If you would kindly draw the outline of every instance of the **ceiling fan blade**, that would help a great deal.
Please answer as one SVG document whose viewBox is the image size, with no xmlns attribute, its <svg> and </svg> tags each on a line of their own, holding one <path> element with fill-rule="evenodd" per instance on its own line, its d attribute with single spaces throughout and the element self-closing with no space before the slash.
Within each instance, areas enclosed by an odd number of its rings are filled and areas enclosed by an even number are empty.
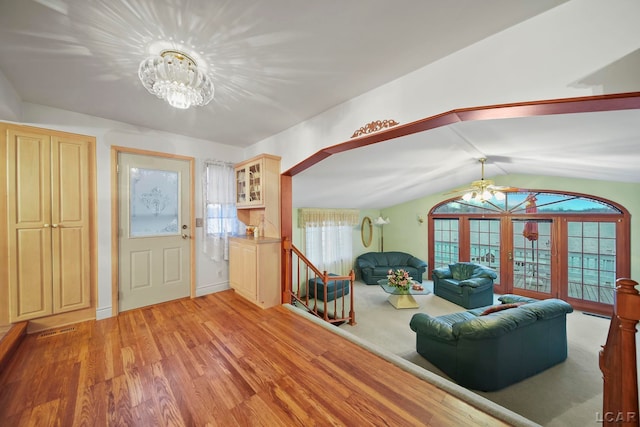
<svg viewBox="0 0 640 427">
<path fill-rule="evenodd" d="M 512 192 L 521 191 L 523 190 L 517 187 L 506 186 L 498 185 L 491 185 L 486 188 L 491 191 Z"/>
<path fill-rule="evenodd" d="M 461 188 L 457 189 L 451 190 L 442 194 L 447 195 L 460 193 L 464 193 L 472 191 L 473 191 L 477 190 L 473 188 Z"/>
</svg>

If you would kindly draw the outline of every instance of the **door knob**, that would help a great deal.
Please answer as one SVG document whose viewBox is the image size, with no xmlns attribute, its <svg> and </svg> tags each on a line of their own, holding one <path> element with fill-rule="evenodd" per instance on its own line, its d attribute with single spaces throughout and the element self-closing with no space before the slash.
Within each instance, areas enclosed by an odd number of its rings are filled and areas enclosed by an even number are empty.
<svg viewBox="0 0 640 427">
<path fill-rule="evenodd" d="M 49 228 L 50 226 L 51 225 L 46 223 L 44 224 L 43 225 L 44 228 Z"/>
<path fill-rule="evenodd" d="M 184 233 L 183 232 L 182 237 L 183 239 L 187 239 L 191 237 L 190 236 Z"/>
<path fill-rule="evenodd" d="M 59 224 L 52 224 L 52 226 L 51 224 L 52 228 L 58 228 L 59 226 Z"/>
</svg>

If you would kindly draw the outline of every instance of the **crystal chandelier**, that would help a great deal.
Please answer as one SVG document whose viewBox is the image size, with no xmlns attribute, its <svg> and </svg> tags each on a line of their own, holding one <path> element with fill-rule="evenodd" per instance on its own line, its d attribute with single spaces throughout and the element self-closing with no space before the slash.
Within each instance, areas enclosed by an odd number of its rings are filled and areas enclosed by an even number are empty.
<svg viewBox="0 0 640 427">
<path fill-rule="evenodd" d="M 188 55 L 182 52 L 174 50 L 166 50 L 161 52 L 159 56 L 150 57 L 142 61 L 139 68 L 139 77 L 144 86 L 149 92 L 166 101 L 175 108 L 186 109 L 192 105 L 203 106 L 210 102 L 214 95 L 214 87 L 212 81 L 202 70 L 198 69 L 196 62 Z"/>
</svg>

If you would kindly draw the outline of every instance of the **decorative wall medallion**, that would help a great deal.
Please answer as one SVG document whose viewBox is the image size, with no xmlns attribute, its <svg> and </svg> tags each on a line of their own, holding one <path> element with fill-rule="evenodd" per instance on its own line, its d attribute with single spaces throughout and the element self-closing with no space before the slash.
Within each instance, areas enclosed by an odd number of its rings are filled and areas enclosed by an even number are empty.
<svg viewBox="0 0 640 427">
<path fill-rule="evenodd" d="M 358 137 L 365 134 L 369 134 L 383 129 L 392 127 L 398 125 L 399 123 L 392 119 L 386 120 L 380 120 L 374 121 L 362 127 L 354 132 L 351 138 Z"/>
</svg>

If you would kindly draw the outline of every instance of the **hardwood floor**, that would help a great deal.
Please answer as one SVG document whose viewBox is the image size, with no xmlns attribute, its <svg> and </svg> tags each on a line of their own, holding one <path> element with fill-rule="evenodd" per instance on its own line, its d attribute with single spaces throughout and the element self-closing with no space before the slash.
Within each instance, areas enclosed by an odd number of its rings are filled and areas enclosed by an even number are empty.
<svg viewBox="0 0 640 427">
<path fill-rule="evenodd" d="M 70 426 L 104 426 L 108 425 L 151 426 L 234 426 L 238 425 L 281 426 L 304 425 L 489 426 L 505 424 L 331 332 L 282 307 L 261 310 L 229 291 L 192 299 L 186 299 L 122 313 L 116 318 L 77 324 L 74 329 L 52 334 L 35 334 L 27 336 L 0 377 L 0 425 L 13 426 L 47 425 Z"/>
</svg>

